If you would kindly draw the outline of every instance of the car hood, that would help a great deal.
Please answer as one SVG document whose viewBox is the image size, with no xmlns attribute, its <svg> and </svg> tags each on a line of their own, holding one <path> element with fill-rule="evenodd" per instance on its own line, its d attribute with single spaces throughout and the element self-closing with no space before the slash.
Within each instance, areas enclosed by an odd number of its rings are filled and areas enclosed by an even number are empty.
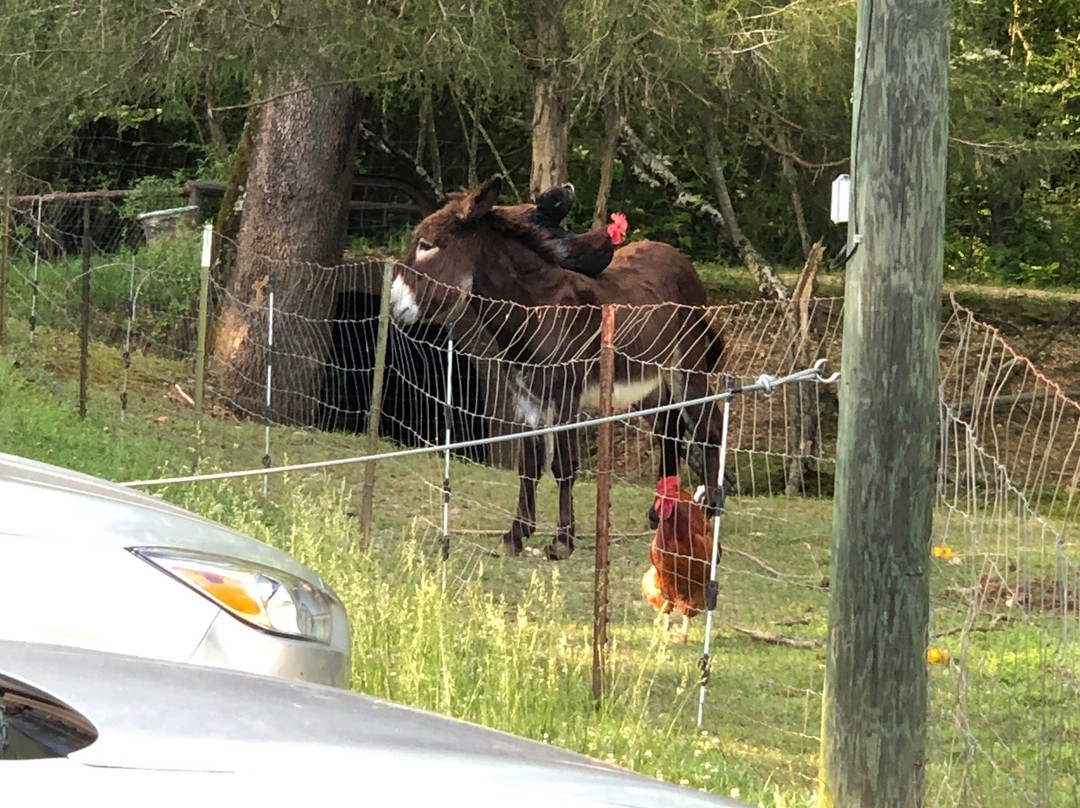
<svg viewBox="0 0 1080 808">
<path fill-rule="evenodd" d="M 3 505 L 0 534 L 46 538 L 120 548 L 144 546 L 179 547 L 247 559 L 289 572 L 323 588 L 325 584 L 315 573 L 286 554 L 262 542 L 145 493 L 87 475 L 0 452 L 0 501 Z"/>
<path fill-rule="evenodd" d="M 272 780 L 290 774 L 311 785 L 315 794 L 347 780 L 368 793 L 384 793 L 405 804 L 422 795 L 465 793 L 487 798 L 521 796 L 531 805 L 539 794 L 574 804 L 638 806 L 736 806 L 741 804 L 672 786 L 547 745 L 355 693 L 279 679 L 56 646 L 0 641 L 0 673 L 44 692 L 81 714 L 97 728 L 98 739 L 70 756 L 72 761 L 89 767 L 230 773 Z"/>
</svg>

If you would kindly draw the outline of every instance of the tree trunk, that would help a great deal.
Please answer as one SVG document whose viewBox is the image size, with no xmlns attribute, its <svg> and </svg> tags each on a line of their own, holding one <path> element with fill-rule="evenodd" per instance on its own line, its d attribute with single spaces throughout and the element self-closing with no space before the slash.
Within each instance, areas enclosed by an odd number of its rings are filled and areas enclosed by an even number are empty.
<svg viewBox="0 0 1080 808">
<path fill-rule="evenodd" d="M 604 149 L 601 158 L 601 165 L 600 178 L 593 216 L 593 228 L 604 226 L 607 220 L 607 206 L 613 179 L 615 158 L 618 145 L 619 127 L 619 116 L 618 105 L 613 101 L 609 106 L 607 111 Z"/>
<path fill-rule="evenodd" d="M 926 652 L 929 609 L 929 548 L 934 500 L 935 448 L 938 425 L 938 341 L 943 259 L 947 130 L 948 0 L 894 0 L 887 8 L 859 0 L 852 147 L 853 194 L 849 241 L 862 240 L 847 268 L 832 556 L 819 806 L 916 808 L 924 803 L 927 690 Z"/>
<path fill-rule="evenodd" d="M 212 275 L 216 287 L 228 287 L 232 279 L 236 263 L 236 240 L 239 233 L 241 217 L 241 205 L 248 179 L 256 133 L 259 126 L 261 107 L 256 105 L 249 108 L 220 206 L 215 224 L 216 246 L 217 250 L 212 266 Z"/>
<path fill-rule="evenodd" d="M 813 397 L 810 391 L 813 383 L 801 383 L 784 387 L 785 405 L 790 413 L 787 428 L 785 495 L 792 496 L 805 493 L 805 477 L 817 437 L 817 427 L 812 411 Z M 811 249 L 798 282 L 792 293 L 791 307 L 788 312 L 788 324 L 791 335 L 790 353 L 793 371 L 807 368 L 818 358 L 809 351 L 811 335 L 810 304 L 817 287 L 816 279 L 824 254 L 824 244 L 819 240 Z"/>
<path fill-rule="evenodd" d="M 562 0 L 545 0 L 539 10 L 537 20 L 537 57 L 540 63 L 539 71 L 534 88 L 534 109 L 532 123 L 532 163 L 529 193 L 534 197 L 543 191 L 566 182 L 568 177 L 569 95 L 563 81 L 561 65 L 567 47 L 566 38 L 561 21 Z"/>
<path fill-rule="evenodd" d="M 800 238 L 804 260 L 809 260 L 811 251 L 811 241 L 806 221 L 805 214 L 798 187 L 797 176 L 791 155 L 787 132 L 779 120 L 775 120 L 777 136 L 777 145 L 780 150 L 779 157 L 781 164 L 782 174 L 789 187 L 792 205 Z"/>
<path fill-rule="evenodd" d="M 218 320 L 212 370 L 218 389 L 234 409 L 247 414 L 264 415 L 277 423 L 310 424 L 315 423 L 323 372 L 331 342 L 330 323 L 337 292 L 332 273 L 322 267 L 340 262 L 345 244 L 348 204 L 352 183 L 358 101 L 351 89 L 338 87 L 307 90 L 299 79 L 280 83 L 262 109 L 255 138 L 237 238 L 236 269 L 228 288 L 229 295 Z M 269 410 L 265 407 L 268 327 L 268 299 L 274 293 L 273 388 Z"/>
<path fill-rule="evenodd" d="M 786 301 L 790 296 L 787 287 L 771 265 L 746 238 L 738 224 L 728 190 L 720 156 L 718 140 L 713 126 L 707 126 L 706 147 L 706 155 L 720 210 L 727 225 L 730 241 L 740 258 L 756 280 L 763 295 Z"/>
</svg>

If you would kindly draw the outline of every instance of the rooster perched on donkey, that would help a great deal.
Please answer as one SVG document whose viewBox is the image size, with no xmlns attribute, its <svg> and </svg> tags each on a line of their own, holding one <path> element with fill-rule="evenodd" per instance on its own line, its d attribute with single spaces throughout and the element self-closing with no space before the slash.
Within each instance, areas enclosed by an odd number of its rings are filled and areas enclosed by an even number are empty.
<svg viewBox="0 0 1080 808">
<path fill-rule="evenodd" d="M 658 619 L 663 618 L 666 633 L 671 611 L 676 609 L 683 617 L 683 626 L 679 642 L 687 643 L 689 619 L 706 610 L 708 604 L 707 590 L 711 576 L 713 533 L 703 505 L 693 494 L 680 488 L 679 476 L 668 476 L 659 480 L 653 508 L 659 521 L 650 546 L 650 558 L 652 565 L 642 578 L 642 593 L 658 612 Z M 717 544 L 717 561 L 723 551 Z"/>
<path fill-rule="evenodd" d="M 627 227 L 627 221 L 624 213 L 612 212 L 610 224 L 582 234 L 576 234 L 564 229 L 562 223 L 576 200 L 574 185 L 568 183 L 549 189 L 538 195 L 533 201 L 535 209 L 530 216 L 531 221 L 556 237 L 561 267 L 595 279 L 611 262 L 616 248 L 623 242 Z"/>
</svg>

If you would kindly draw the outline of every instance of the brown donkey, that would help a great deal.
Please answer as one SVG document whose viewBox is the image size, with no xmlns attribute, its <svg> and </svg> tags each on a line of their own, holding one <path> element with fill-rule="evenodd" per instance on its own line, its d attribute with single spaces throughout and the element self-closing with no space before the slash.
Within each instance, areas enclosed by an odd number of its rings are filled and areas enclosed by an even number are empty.
<svg viewBox="0 0 1080 808">
<path fill-rule="evenodd" d="M 468 306 L 511 366 L 517 418 L 526 427 L 569 423 L 598 401 L 601 306 L 616 303 L 614 406 L 690 400 L 708 396 L 707 375 L 721 356 L 722 344 L 705 319 L 706 292 L 690 261 L 669 244 L 638 241 L 616 250 L 609 266 L 595 279 L 560 267 L 558 236 L 536 223 L 534 205 L 496 206 L 502 183 L 497 176 L 478 189 L 459 194 L 416 226 L 405 265 L 398 268 L 392 286 L 392 315 L 402 324 L 424 321 L 452 322 Z M 705 462 L 698 471 L 708 504 L 714 502 L 719 464 L 719 424 L 713 403 L 690 405 L 656 416 L 653 427 L 663 444 L 657 479 L 677 474 L 685 434 L 702 447 Z M 566 559 L 573 551 L 575 530 L 572 489 L 579 463 L 578 443 L 568 430 L 555 433 L 551 468 L 559 489 L 559 518 L 556 536 L 546 552 L 550 559 Z M 545 464 L 544 437 L 524 436 L 519 461 L 520 486 L 516 516 L 503 539 L 505 553 L 517 556 L 536 526 L 536 486 Z"/>
</svg>

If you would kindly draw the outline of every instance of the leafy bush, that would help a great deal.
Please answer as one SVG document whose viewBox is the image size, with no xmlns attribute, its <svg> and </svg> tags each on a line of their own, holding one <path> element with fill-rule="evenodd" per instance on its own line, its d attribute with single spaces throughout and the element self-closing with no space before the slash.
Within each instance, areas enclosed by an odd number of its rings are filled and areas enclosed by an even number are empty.
<svg viewBox="0 0 1080 808">
<path fill-rule="evenodd" d="M 152 211 L 173 208 L 181 204 L 175 189 L 180 185 L 184 185 L 185 180 L 177 176 L 166 178 L 155 176 L 145 176 L 133 187 L 121 206 L 120 212 L 123 217 L 133 220 L 140 214 Z"/>
</svg>

